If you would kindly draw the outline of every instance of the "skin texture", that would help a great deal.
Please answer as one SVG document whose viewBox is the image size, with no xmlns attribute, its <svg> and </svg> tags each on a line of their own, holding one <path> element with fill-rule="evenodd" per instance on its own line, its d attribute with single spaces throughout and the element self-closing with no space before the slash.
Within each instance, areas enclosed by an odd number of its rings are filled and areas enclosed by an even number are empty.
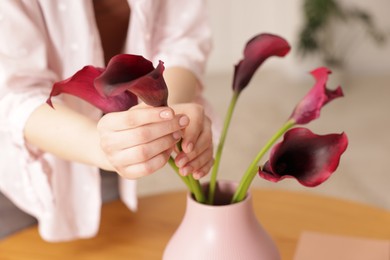
<svg viewBox="0 0 390 260">
<path fill-rule="evenodd" d="M 44 151 L 52 153 L 63 159 L 89 164 L 110 171 L 114 171 L 126 178 L 133 179 L 148 175 L 163 167 L 167 162 L 178 141 L 182 138 L 182 152 L 178 152 L 175 162 L 183 175 L 194 173 L 194 178 L 199 178 L 207 174 L 213 163 L 212 155 L 213 151 L 211 139 L 211 122 L 200 105 L 190 102 L 194 97 L 197 81 L 190 71 L 180 68 L 166 69 L 165 78 L 171 95 L 169 101 L 170 107 L 149 107 L 143 104 L 139 104 L 126 111 L 107 114 L 96 122 L 60 104 L 54 104 L 55 110 L 44 104 L 34 111 L 29 118 L 25 127 L 25 137 L 27 141 Z"/>
<path fill-rule="evenodd" d="M 191 71 L 178 67 L 174 67 L 164 70 L 164 78 L 167 84 L 169 92 L 168 107 L 153 108 L 142 104 L 133 107 L 126 111 L 107 114 L 96 122 L 60 104 L 54 104 L 55 110 L 44 104 L 35 110 L 29 118 L 25 127 L 25 137 L 27 141 L 42 150 L 53 154 L 64 159 L 93 165 L 108 171 L 115 171 L 120 175 L 126 178 L 133 179 L 148 175 L 163 167 L 174 150 L 178 154 L 175 161 L 183 175 L 194 173 L 194 178 L 199 178 L 207 174 L 213 163 L 213 152 L 210 120 L 205 114 L 203 109 L 200 105 L 193 103 L 198 83 L 196 78 Z M 131 11 L 125 0 L 100 0 L 94 2 L 96 18 L 106 62 L 114 55 L 121 52 Z M 176 149 L 176 145 L 182 137 L 182 153 Z"/>
</svg>

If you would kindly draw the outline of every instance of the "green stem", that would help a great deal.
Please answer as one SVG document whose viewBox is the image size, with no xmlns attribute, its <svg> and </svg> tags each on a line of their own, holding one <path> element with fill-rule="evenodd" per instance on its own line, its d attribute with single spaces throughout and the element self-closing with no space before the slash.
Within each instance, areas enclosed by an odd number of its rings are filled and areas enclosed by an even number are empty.
<svg viewBox="0 0 390 260">
<path fill-rule="evenodd" d="M 197 202 L 201 203 L 205 203 L 206 202 L 206 198 L 203 193 L 200 183 L 198 180 L 194 179 L 192 174 L 188 174 L 190 175 L 186 176 L 189 180 L 189 182 L 192 188 L 192 193 L 194 196 Z"/>
<path fill-rule="evenodd" d="M 248 168 L 243 177 L 232 199 L 232 204 L 243 200 L 245 197 L 252 182 L 258 171 L 258 164 L 264 155 L 274 144 L 286 131 L 295 125 L 295 123 L 293 120 L 289 120 L 271 137 L 267 143 L 261 150 L 257 155 Z"/>
<path fill-rule="evenodd" d="M 171 156 L 168 161 L 171 166 L 186 185 L 191 193 L 192 194 L 193 194 L 196 200 L 197 201 L 201 203 L 205 203 L 206 199 L 204 195 L 199 181 L 194 179 L 191 173 L 187 176 L 182 176 L 179 171 L 179 169 L 176 165 L 173 158 Z M 178 147 L 180 151 L 182 151 L 181 146 L 181 141 L 180 141 L 177 146 Z"/>
<path fill-rule="evenodd" d="M 234 110 L 236 104 L 239 96 L 239 92 L 234 92 L 234 93 L 230 102 L 230 104 L 225 117 L 223 128 L 215 156 L 214 166 L 213 167 L 210 179 L 209 188 L 208 199 L 207 203 L 211 205 L 213 204 L 214 200 L 216 185 L 218 171 L 221 159 L 222 153 L 228 130 Z"/>
<path fill-rule="evenodd" d="M 193 192 L 193 190 L 190 183 L 188 178 L 186 177 L 188 176 L 183 176 L 179 173 L 179 169 L 176 165 L 173 158 L 171 156 L 168 161 L 168 162 L 173 169 L 186 185 L 188 189 L 189 189 L 192 194 Z"/>
</svg>

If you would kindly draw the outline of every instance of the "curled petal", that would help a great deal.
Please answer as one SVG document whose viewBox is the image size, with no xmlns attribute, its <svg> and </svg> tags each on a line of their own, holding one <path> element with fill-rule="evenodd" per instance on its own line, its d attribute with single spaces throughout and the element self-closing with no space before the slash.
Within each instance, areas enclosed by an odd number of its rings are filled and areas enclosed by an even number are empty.
<svg viewBox="0 0 390 260">
<path fill-rule="evenodd" d="M 336 98 L 343 96 L 343 92 L 340 86 L 334 90 L 330 90 L 326 88 L 326 84 L 328 79 L 328 75 L 332 72 L 325 67 L 321 67 L 311 71 L 311 73 L 316 81 L 315 85 L 312 88 L 304 98 L 298 104 L 295 108 L 290 118 L 294 120 L 298 124 L 305 124 L 319 117 L 321 108 L 326 104 Z"/>
<path fill-rule="evenodd" d="M 288 131 L 284 136 L 284 140 L 273 147 L 271 151 L 270 158 L 265 164 L 263 168 L 258 172 L 261 177 L 270 181 L 277 182 L 285 178 L 295 178 L 303 185 L 309 187 L 313 187 L 322 183 L 330 177 L 333 172 L 337 169 L 342 153 L 346 150 L 348 143 L 347 135 L 343 133 L 339 134 L 317 135 L 305 128 L 295 128 Z"/>
<path fill-rule="evenodd" d="M 51 98 L 62 93 L 67 93 L 81 98 L 100 109 L 105 113 L 126 110 L 138 103 L 138 97 L 151 106 L 161 106 L 167 104 L 168 91 L 162 74 L 165 69 L 161 60 L 156 70 L 150 61 L 139 55 L 121 54 L 113 57 L 108 64 L 106 69 L 90 66 L 86 66 L 68 79 L 58 82 L 53 85 L 52 91 L 47 101 L 48 104 L 52 106 Z"/>
<path fill-rule="evenodd" d="M 57 82 L 54 84 L 51 92 L 49 97 L 46 102 L 53 107 L 52 103 L 51 98 L 60 94 L 65 93 L 79 97 L 90 103 L 96 107 L 100 109 L 105 113 L 116 111 L 120 111 L 129 109 L 133 105 L 137 104 L 137 98 L 134 94 L 130 93 L 123 93 L 120 95 L 113 97 L 105 97 L 100 95 L 97 91 L 94 86 L 94 82 L 95 78 L 101 75 L 104 69 L 91 66 L 85 66 L 71 77 L 65 80 Z"/>
<path fill-rule="evenodd" d="M 238 93 L 242 91 L 249 83 L 251 79 L 255 72 L 266 59 L 272 56 L 277 56 L 282 57 L 286 55 L 290 50 L 290 46 L 286 40 L 278 36 L 270 34 L 259 34 L 251 39 L 246 45 L 244 52 L 244 57 L 235 67 L 233 82 L 233 90 Z"/>
<path fill-rule="evenodd" d="M 102 96 L 110 96 L 112 92 L 116 89 L 117 84 L 130 82 L 149 73 L 154 70 L 153 64 L 148 60 L 141 56 L 137 55 L 124 54 L 120 54 L 115 56 L 111 58 L 105 70 L 100 76 L 96 78 L 95 84 L 98 91 Z"/>
<path fill-rule="evenodd" d="M 95 83 L 100 89 L 104 89 L 104 94 L 113 97 L 121 94 L 125 92 L 130 92 L 136 95 L 147 104 L 153 106 L 167 106 L 168 90 L 166 84 L 163 77 L 164 66 L 162 61 L 160 61 L 156 69 L 153 68 L 146 74 L 137 77 L 131 80 L 123 78 L 124 79 L 113 84 L 113 80 L 110 80 L 112 75 L 108 73 L 104 72 L 101 76 L 96 79 Z M 109 72 L 108 68 L 106 72 Z M 131 68 L 128 69 L 131 71 Z"/>
</svg>

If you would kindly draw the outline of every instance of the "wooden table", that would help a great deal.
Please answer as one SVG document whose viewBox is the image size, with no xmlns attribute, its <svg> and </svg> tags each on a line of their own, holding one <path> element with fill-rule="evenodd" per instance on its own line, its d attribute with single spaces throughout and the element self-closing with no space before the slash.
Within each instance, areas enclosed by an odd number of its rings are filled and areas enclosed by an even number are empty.
<svg viewBox="0 0 390 260">
<path fill-rule="evenodd" d="M 139 202 L 139 211 L 135 213 L 130 212 L 121 202 L 117 201 L 105 204 L 102 211 L 101 228 L 96 238 L 63 243 L 46 243 L 39 236 L 36 227 L 32 227 L 4 240 L 0 241 L 0 259 L 6 260 L 11 259 L 43 259 L 92 259 L 96 260 L 117 259 L 160 259 L 165 245 L 180 222 L 185 210 L 185 192 L 173 192 L 164 194 L 141 198 Z M 380 209 L 356 203 L 306 193 L 283 191 L 254 189 L 252 192 L 255 211 L 258 218 L 271 235 L 279 247 L 283 260 L 288 260 L 293 258 L 298 239 L 302 231 L 316 231 L 334 234 L 339 234 L 381 239 L 390 239 L 390 212 Z"/>
</svg>

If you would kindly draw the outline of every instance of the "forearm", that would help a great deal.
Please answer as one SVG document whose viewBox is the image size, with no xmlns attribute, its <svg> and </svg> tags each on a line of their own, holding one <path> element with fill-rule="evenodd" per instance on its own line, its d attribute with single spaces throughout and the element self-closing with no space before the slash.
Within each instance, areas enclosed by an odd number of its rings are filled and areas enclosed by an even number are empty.
<svg viewBox="0 0 390 260">
<path fill-rule="evenodd" d="M 100 141 L 96 126 L 96 122 L 70 109 L 63 105 L 58 104 L 54 104 L 55 109 L 51 108 L 47 104 L 43 104 L 33 112 L 27 121 L 24 132 L 25 137 L 27 142 L 46 152 L 51 153 L 65 160 L 74 161 L 91 165 L 107 170 L 113 170 L 105 157 L 100 147 Z"/>
<path fill-rule="evenodd" d="M 55 109 L 51 108 L 47 104 L 43 104 L 32 113 L 27 121 L 24 132 L 25 137 L 27 142 L 37 147 L 43 151 L 51 153 L 65 160 L 74 161 L 91 165 L 107 170 L 113 171 L 112 165 L 108 161 L 100 145 L 100 138 L 97 129 L 97 122 L 83 115 L 60 104 L 54 104 Z M 169 104 L 185 103 L 192 102 L 196 95 L 196 90 L 198 82 L 196 77 L 188 70 L 176 67 L 167 69 L 164 74 L 165 79 L 169 89 Z"/>
<path fill-rule="evenodd" d="M 168 104 L 173 104 L 193 102 L 196 96 L 198 85 L 198 80 L 192 72 L 184 68 L 176 67 L 167 68 L 164 73 L 164 78 L 168 87 L 169 93 Z"/>
</svg>

